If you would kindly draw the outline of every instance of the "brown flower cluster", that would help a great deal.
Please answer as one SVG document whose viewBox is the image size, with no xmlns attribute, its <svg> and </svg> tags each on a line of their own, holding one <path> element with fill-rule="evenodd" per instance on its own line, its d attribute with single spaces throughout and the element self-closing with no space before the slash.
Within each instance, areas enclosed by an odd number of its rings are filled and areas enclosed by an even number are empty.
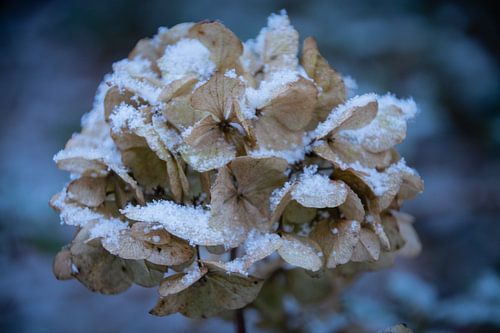
<svg viewBox="0 0 500 333">
<path fill-rule="evenodd" d="M 178 312 L 190 317 L 204 317 L 243 307 L 255 300 L 265 280 L 280 272 L 287 272 L 299 268 L 317 277 L 336 278 L 332 272 L 358 272 L 388 265 L 396 255 L 416 255 L 421 247 L 409 216 L 399 211 L 403 202 L 416 196 L 423 188 L 422 180 L 393 149 L 405 139 L 407 121 L 417 110 L 412 100 L 400 100 L 391 95 L 366 94 L 349 98 L 351 92 L 346 80 L 322 57 L 313 38 L 305 38 L 299 57 L 299 36 L 284 13 L 271 16 L 256 39 L 243 43 L 220 22 L 183 23 L 169 29 L 161 28 L 155 37 L 139 41 L 127 59 L 115 63 L 99 88 L 92 111 L 82 118 L 82 131 L 74 135 L 54 158 L 58 167 L 71 173 L 71 182 L 51 200 L 63 223 L 79 227 L 75 237 L 56 257 L 53 269 L 59 279 L 75 278 L 92 290 L 107 294 L 121 293 L 134 283 L 146 287 L 157 287 L 161 297 L 151 313 L 162 316 Z"/>
</svg>

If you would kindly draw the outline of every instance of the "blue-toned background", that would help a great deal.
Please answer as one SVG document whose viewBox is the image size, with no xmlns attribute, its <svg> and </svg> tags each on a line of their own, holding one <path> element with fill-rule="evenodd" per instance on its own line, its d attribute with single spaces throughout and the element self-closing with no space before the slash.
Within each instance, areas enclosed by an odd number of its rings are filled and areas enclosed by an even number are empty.
<svg viewBox="0 0 500 333">
<path fill-rule="evenodd" d="M 177 315 L 167 318 L 151 317 L 146 311 L 155 303 L 155 291 L 135 287 L 119 296 L 103 296 L 89 292 L 76 281 L 58 282 L 51 273 L 51 258 L 61 246 L 70 240 L 73 229 L 59 226 L 59 218 L 47 205 L 48 198 L 62 187 L 68 175 L 56 169 L 52 157 L 79 126 L 79 117 L 90 109 L 96 87 L 113 62 L 125 57 L 139 38 L 154 35 L 158 26 L 171 26 L 179 22 L 218 18 L 244 40 L 256 36 L 271 12 L 285 8 L 302 38 L 312 34 L 317 38 L 321 51 L 335 68 L 357 80 L 360 93 L 371 91 L 378 93 L 393 92 L 401 97 L 414 96 L 421 111 L 410 125 L 408 139 L 400 148 L 408 163 L 417 168 L 425 180 L 426 192 L 404 208 L 417 217 L 416 228 L 422 239 L 424 251 L 418 259 L 398 261 L 393 269 L 366 275 L 343 296 L 344 315 L 310 325 L 315 332 L 330 332 L 348 322 L 355 321 L 372 330 L 402 321 L 407 323 L 417 332 L 500 332 L 500 33 L 496 11 L 477 1 L 235 1 L 96 1 L 9 1 L 1 3 L 0 26 L 0 255 L 0 332 L 221 332 L 232 331 L 231 324 L 218 319 L 196 324 Z"/>
</svg>

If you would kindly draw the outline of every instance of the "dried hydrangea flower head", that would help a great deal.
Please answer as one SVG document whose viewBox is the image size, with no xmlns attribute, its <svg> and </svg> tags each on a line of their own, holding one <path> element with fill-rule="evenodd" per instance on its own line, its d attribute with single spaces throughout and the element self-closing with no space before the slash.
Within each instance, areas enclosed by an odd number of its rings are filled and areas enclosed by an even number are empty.
<svg viewBox="0 0 500 333">
<path fill-rule="evenodd" d="M 107 294 L 121 293 L 134 283 L 146 287 L 158 287 L 160 298 L 151 313 L 162 316 L 178 312 L 190 317 L 204 317 L 244 307 L 255 300 L 267 279 L 272 287 L 278 273 L 297 278 L 305 271 L 322 281 L 317 288 L 335 284 L 341 278 L 387 265 L 398 255 L 417 255 L 421 247 L 412 225 L 413 219 L 399 210 L 405 200 L 415 197 L 423 188 L 422 179 L 393 148 L 405 139 L 407 122 L 416 114 L 414 101 L 370 94 L 349 98 L 344 78 L 327 63 L 313 38 L 306 38 L 299 56 L 299 36 L 284 12 L 269 16 L 268 24 L 255 39 L 242 43 L 228 28 L 216 21 L 179 24 L 169 29 L 161 28 L 153 38 L 140 40 L 127 59 L 117 62 L 99 87 L 92 110 L 82 118 L 82 131 L 74 135 L 54 158 L 58 167 L 71 173 L 71 182 L 50 200 L 64 223 L 78 227 L 76 237 L 55 257 L 54 272 L 59 279 L 75 278 L 92 290 Z"/>
</svg>

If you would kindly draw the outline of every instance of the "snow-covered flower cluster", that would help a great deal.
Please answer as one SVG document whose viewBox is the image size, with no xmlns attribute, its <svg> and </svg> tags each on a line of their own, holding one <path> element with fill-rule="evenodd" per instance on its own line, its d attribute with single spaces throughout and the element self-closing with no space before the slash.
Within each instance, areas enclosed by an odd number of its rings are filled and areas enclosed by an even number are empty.
<svg viewBox="0 0 500 333">
<path fill-rule="evenodd" d="M 71 173 L 71 181 L 50 202 L 60 213 L 62 223 L 79 227 L 75 238 L 56 257 L 53 270 L 59 279 L 75 278 L 92 290 L 108 294 L 121 292 L 134 283 L 146 287 L 158 287 L 160 298 L 152 313 L 159 316 L 178 312 L 191 317 L 204 317 L 246 306 L 256 298 L 264 281 L 276 272 L 299 268 L 317 275 L 331 274 L 332 270 L 354 273 L 387 265 L 397 255 L 416 255 L 421 248 L 410 216 L 399 211 L 403 202 L 416 196 L 423 188 L 422 179 L 393 148 L 405 139 L 407 122 L 416 112 L 415 102 L 388 95 L 367 94 L 348 98 L 350 92 L 344 79 L 321 55 L 313 37 L 305 38 L 299 56 L 299 35 L 284 12 L 271 15 L 257 38 L 243 43 L 225 26 L 215 21 L 179 24 L 169 29 L 161 28 L 155 37 L 139 41 L 127 59 L 117 62 L 98 89 L 93 109 L 82 120 L 82 131 L 74 135 L 54 158 L 58 167 Z"/>
</svg>

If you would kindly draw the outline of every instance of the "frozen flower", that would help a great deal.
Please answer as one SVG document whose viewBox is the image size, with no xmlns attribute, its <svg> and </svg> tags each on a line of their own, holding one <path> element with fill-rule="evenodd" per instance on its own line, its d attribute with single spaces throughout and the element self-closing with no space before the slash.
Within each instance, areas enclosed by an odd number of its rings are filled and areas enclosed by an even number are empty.
<svg viewBox="0 0 500 333">
<path fill-rule="evenodd" d="M 331 285 L 362 271 L 388 266 L 397 255 L 415 256 L 421 248 L 411 217 L 399 211 L 405 200 L 413 198 L 423 190 L 423 180 L 396 152 L 395 146 L 405 140 L 407 123 L 416 113 L 415 102 L 388 95 L 365 94 L 348 99 L 343 76 L 330 66 L 311 37 L 306 38 L 299 58 L 299 36 L 285 12 L 269 16 L 267 25 L 256 38 L 242 43 L 233 32 L 216 20 L 179 24 L 169 29 L 161 28 L 155 36 L 140 40 L 127 58 L 115 63 L 98 90 L 92 111 L 83 117 L 81 132 L 73 135 L 62 150 L 53 157 L 58 167 L 71 173 L 71 180 L 49 203 L 60 213 L 61 223 L 79 228 L 74 238 L 55 258 L 54 273 L 58 279 L 75 278 L 92 290 L 107 294 L 121 293 L 133 284 L 158 288 L 160 299 L 150 313 L 161 316 L 179 312 L 190 317 L 201 318 L 244 307 L 256 299 L 265 280 L 271 286 L 280 285 L 278 275 L 290 276 L 290 284 L 272 291 L 274 299 L 282 302 L 290 288 L 302 300 L 307 299 L 303 291 L 328 295 Z M 316 277 L 307 284 L 299 283 L 310 275 Z"/>
</svg>

